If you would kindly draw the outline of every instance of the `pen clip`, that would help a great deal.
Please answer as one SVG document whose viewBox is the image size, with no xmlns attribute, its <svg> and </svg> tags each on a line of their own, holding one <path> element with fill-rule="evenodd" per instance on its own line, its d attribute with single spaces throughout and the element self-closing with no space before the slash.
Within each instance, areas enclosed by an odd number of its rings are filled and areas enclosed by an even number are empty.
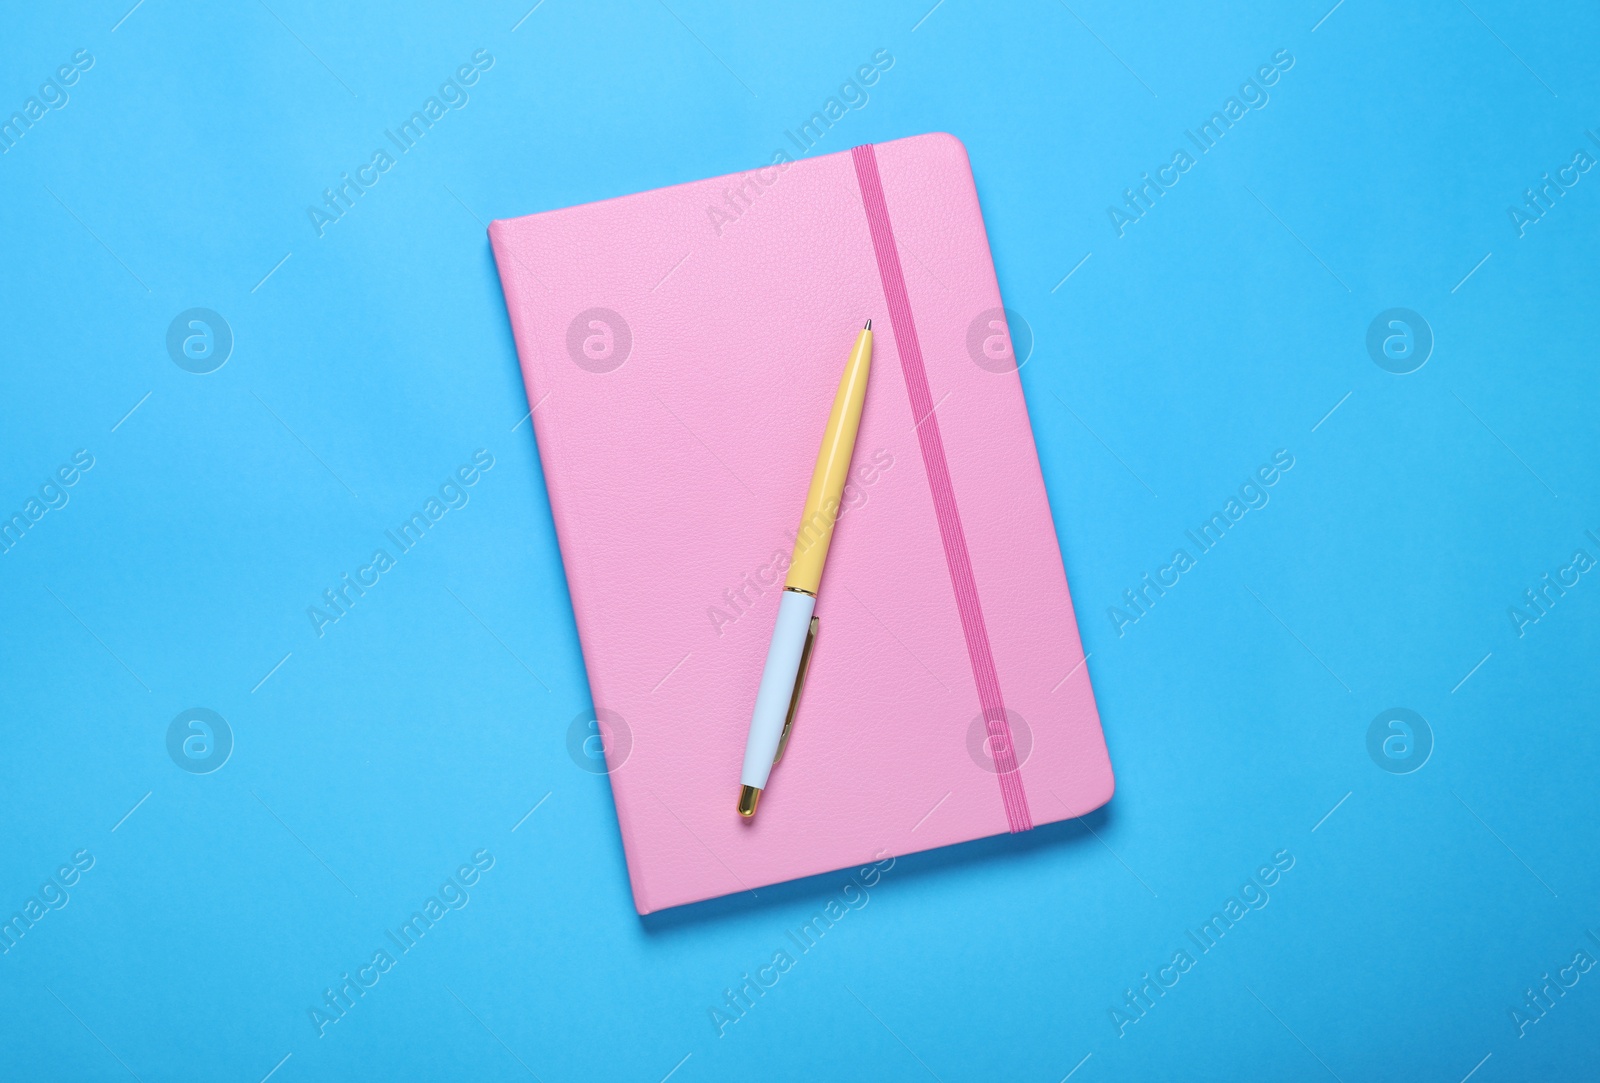
<svg viewBox="0 0 1600 1083">
<path fill-rule="evenodd" d="M 794 685 L 788 710 L 773 763 L 775 765 L 781 760 L 790 738 L 802 691 L 807 675 L 813 648 L 819 627 L 819 619 L 812 615 L 798 665 Z"/>
</svg>

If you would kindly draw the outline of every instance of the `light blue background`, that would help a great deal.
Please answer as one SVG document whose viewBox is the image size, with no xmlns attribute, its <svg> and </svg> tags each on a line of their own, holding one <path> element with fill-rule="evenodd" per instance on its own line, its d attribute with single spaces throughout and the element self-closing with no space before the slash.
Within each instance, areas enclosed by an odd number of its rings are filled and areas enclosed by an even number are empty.
<svg viewBox="0 0 1600 1083">
<path fill-rule="evenodd" d="M 82 47 L 96 63 L 0 161 L 0 510 L 9 517 L 80 447 L 96 465 L 0 562 L 4 754 L 0 807 L 0 917 L 14 912 L 76 850 L 96 857 L 70 897 L 0 959 L 0 1076 L 23 1079 L 679 1079 L 1431 1079 L 1591 1079 L 1600 1068 L 1600 970 L 1584 977 L 1521 1037 L 1510 1011 L 1583 948 L 1600 958 L 1595 709 L 1600 587 L 1586 576 L 1520 637 L 1507 609 L 1599 532 L 1594 292 L 1600 172 L 1589 172 L 1520 238 L 1506 211 L 1600 130 L 1600 16 L 1583 4 L 1432 0 L 1400 10 L 1368 0 L 1125 6 L 1106 2 L 819 4 L 768 12 L 701 0 L 420 5 L 92 3 L 11 7 L 0 40 L 0 117 Z M 1111 806 L 1087 821 L 900 860 L 851 914 L 720 1037 L 709 1012 L 846 881 L 837 874 L 640 920 L 632 910 L 608 784 L 568 757 L 567 724 L 590 705 L 486 222 L 761 165 L 878 48 L 896 61 L 818 150 L 947 129 L 969 147 L 1004 297 L 1037 337 L 1023 380 L 1119 786 Z M 319 639 L 305 612 L 480 447 L 497 463 L 428 538 Z M 479 48 L 496 58 L 469 98 L 319 238 L 306 213 Z M 496 862 L 445 921 L 319 1038 L 307 1012 L 479 848 Z M 1281 447 L 1296 465 L 1151 611 L 1119 636 L 1106 612 Z M 1254 110 L 1120 238 L 1106 214 L 1280 48 L 1296 61 Z M 1278 850 L 1296 858 L 1270 896 L 1120 1037 L 1110 1011 Z M 179 369 L 164 347 L 169 321 L 196 305 L 221 312 L 237 339 L 227 365 L 205 377 Z M 1368 322 L 1393 306 L 1419 311 L 1438 340 L 1425 367 L 1396 377 L 1367 356 Z M 198 705 L 227 718 L 237 745 L 215 774 L 180 771 L 164 743 L 173 716 Z M 1367 753 L 1368 722 L 1393 706 L 1421 713 L 1436 743 L 1420 771 L 1390 774 Z"/>
</svg>

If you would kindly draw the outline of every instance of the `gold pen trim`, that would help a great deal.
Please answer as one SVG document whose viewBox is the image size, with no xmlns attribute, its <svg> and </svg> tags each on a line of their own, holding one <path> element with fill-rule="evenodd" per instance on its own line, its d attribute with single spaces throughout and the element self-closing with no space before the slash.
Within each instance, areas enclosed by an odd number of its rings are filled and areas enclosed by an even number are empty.
<svg viewBox="0 0 1600 1083">
<path fill-rule="evenodd" d="M 807 675 L 815 642 L 819 628 L 819 618 L 813 615 L 810 621 L 807 636 L 799 661 L 790 703 L 773 762 L 775 766 L 782 758 L 791 735 L 794 721 Z"/>
<path fill-rule="evenodd" d="M 741 789 L 738 805 L 738 812 L 741 817 L 748 819 L 753 817 L 762 791 L 755 787 L 744 785 Z"/>
</svg>

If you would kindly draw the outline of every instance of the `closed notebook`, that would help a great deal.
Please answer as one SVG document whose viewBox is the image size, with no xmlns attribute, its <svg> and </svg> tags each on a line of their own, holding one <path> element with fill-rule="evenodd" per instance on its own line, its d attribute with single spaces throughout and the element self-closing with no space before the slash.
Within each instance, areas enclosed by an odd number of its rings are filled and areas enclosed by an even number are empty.
<svg viewBox="0 0 1600 1083">
<path fill-rule="evenodd" d="M 1113 781 L 967 155 L 955 137 L 931 134 L 491 224 L 489 231 L 504 289 L 608 768 L 636 907 L 642 913 L 1082 815 L 1110 799 Z M 811 472 L 844 361 L 866 318 L 874 320 L 875 354 L 854 460 L 816 607 L 820 625 L 792 736 L 752 822 L 735 814 L 747 729 Z"/>
</svg>

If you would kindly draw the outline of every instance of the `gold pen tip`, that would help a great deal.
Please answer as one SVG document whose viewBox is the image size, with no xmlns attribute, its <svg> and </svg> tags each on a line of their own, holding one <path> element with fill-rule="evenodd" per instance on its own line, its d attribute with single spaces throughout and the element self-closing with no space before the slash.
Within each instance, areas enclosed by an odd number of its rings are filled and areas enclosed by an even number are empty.
<svg viewBox="0 0 1600 1083">
<path fill-rule="evenodd" d="M 754 816 L 761 793 L 761 789 L 751 786 L 743 785 L 738 803 L 738 812 L 741 817 L 748 819 Z"/>
<path fill-rule="evenodd" d="M 872 323 L 871 319 L 868 319 L 865 324 L 864 330 L 870 331 L 872 328 Z"/>
</svg>

